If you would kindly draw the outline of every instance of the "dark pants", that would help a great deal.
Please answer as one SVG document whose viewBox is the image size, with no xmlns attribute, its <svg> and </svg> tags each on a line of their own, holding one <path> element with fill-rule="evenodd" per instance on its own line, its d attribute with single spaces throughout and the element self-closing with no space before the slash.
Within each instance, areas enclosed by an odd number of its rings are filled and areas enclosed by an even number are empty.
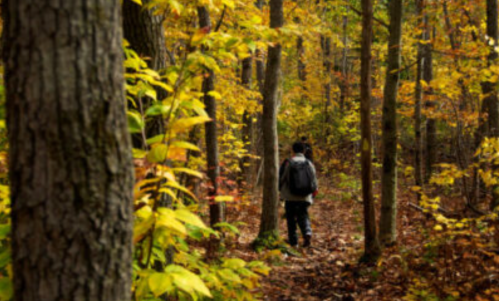
<svg viewBox="0 0 499 301">
<path fill-rule="evenodd" d="M 307 235 L 312 235 L 311 225 L 308 213 L 308 208 L 310 205 L 310 203 L 303 201 L 286 201 L 285 206 L 286 215 L 288 230 L 288 237 L 290 245 L 298 245 L 297 229 L 296 224 L 298 224 L 301 230 L 303 237 Z"/>
</svg>

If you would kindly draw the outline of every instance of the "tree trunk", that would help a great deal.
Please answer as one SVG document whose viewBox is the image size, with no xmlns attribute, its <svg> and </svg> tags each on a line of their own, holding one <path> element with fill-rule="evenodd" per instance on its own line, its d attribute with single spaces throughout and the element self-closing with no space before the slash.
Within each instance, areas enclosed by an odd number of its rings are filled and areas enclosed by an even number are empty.
<svg viewBox="0 0 499 301">
<path fill-rule="evenodd" d="M 155 14 L 153 10 L 147 9 L 130 0 L 123 0 L 123 26 L 125 39 L 130 43 L 132 49 L 141 57 L 147 60 L 149 68 L 157 71 L 166 68 L 167 57 L 165 41 L 165 37 L 163 25 L 164 19 L 163 15 Z M 152 0 L 142 0 L 144 5 L 148 4 Z"/>
<path fill-rule="evenodd" d="M 424 47 L 424 56 L 423 79 L 429 87 L 424 90 L 424 95 L 425 105 L 429 112 L 426 121 L 426 159 L 425 178 L 425 182 L 428 183 L 432 175 L 434 165 L 436 161 L 437 140 L 436 133 L 436 120 L 431 116 L 435 106 L 435 102 L 431 99 L 432 95 L 432 90 L 430 86 L 431 82 L 433 79 L 433 64 L 432 45 L 430 42 L 432 29 L 429 23 L 429 18 L 426 13 L 424 17 L 425 27 L 425 39 L 427 43 Z"/>
<path fill-rule="evenodd" d="M 423 160 L 423 153 L 422 146 L 423 144 L 421 131 L 422 127 L 422 120 L 421 107 L 423 92 L 421 83 L 424 60 L 423 55 L 424 50 L 422 44 L 418 42 L 417 65 L 416 85 L 415 90 L 415 111 L 414 115 L 415 137 L 415 178 L 416 186 L 423 187 L 423 176 L 422 172 Z M 423 14 L 424 0 L 416 0 L 416 6 L 418 18 L 419 22 L 423 20 Z M 420 40 L 424 40 L 424 32 L 420 36 Z M 420 198 L 420 194 L 418 192 L 418 199 Z"/>
<path fill-rule="evenodd" d="M 263 131 L 262 133 L 263 125 L 262 127 L 263 114 L 258 112 L 257 121 L 257 127 L 255 141 L 256 154 L 260 159 L 255 162 L 255 167 L 254 171 L 257 175 L 256 177 L 254 186 L 256 187 L 261 185 L 262 180 L 260 176 L 261 172 L 261 168 L 263 164 L 263 147 Z M 258 86 L 259 91 L 263 97 L 264 93 L 265 75 L 265 54 L 262 50 L 258 48 L 255 53 L 255 60 L 256 78 Z M 261 11 L 264 5 L 264 0 L 256 0 L 255 4 Z"/>
<path fill-rule="evenodd" d="M 253 150 L 253 145 L 254 139 L 253 134 L 254 130 L 253 121 L 253 116 L 249 113 L 246 110 L 243 115 L 243 120 L 242 139 L 246 151 L 246 155 L 240 161 L 240 168 L 241 170 L 240 181 L 246 182 L 246 186 L 250 184 L 251 170 L 251 161 L 249 155 L 251 155 Z M 252 68 L 253 60 L 251 56 L 242 61 L 241 84 L 248 89 L 251 89 Z"/>
<path fill-rule="evenodd" d="M 326 140 L 329 135 L 329 124 L 330 120 L 329 109 L 332 105 L 331 92 L 331 76 L 332 68 L 331 45 L 331 38 L 329 37 L 321 36 L 321 43 L 323 54 L 323 63 L 325 82 L 324 86 L 325 102 L 325 124 L 327 129 L 325 135 L 324 140 L 326 143 Z"/>
<path fill-rule="evenodd" d="M 482 91 L 484 95 L 483 106 L 488 109 L 486 112 L 488 116 L 488 130 L 487 132 L 490 137 L 499 137 L 499 100 L 497 95 L 496 84 L 493 82 L 487 81 L 482 83 Z M 487 0 L 487 35 L 493 42 L 493 44 L 490 48 L 490 52 L 488 56 L 488 65 L 490 66 L 496 64 L 498 58 L 498 54 L 495 49 L 498 44 L 498 0 Z M 499 205 L 499 187 L 493 187 L 492 192 L 492 199 L 490 205 L 490 209 L 492 210 Z M 498 165 L 493 167 L 497 169 Z"/>
<path fill-rule="evenodd" d="M 383 162 L 382 179 L 380 233 L 380 240 L 383 245 L 389 245 L 396 242 L 396 235 L 397 199 L 396 195 L 397 185 L 397 100 L 400 72 L 400 57 L 403 7 L 402 0 L 390 0 L 389 5 L 390 22 L 389 29 L 389 36 L 386 80 L 384 92 L 383 112 L 382 119 Z"/>
<path fill-rule="evenodd" d="M 273 46 L 269 46 L 263 98 L 263 130 L 264 152 L 263 194 L 262 211 L 259 238 L 274 237 L 278 236 L 278 147 L 277 122 L 277 116 L 278 88 L 280 80 L 280 71 L 282 46 L 277 43 Z M 283 0 L 270 0 L 270 28 L 278 28 L 282 27 L 284 23 L 283 6 Z"/>
<path fill-rule="evenodd" d="M 164 19 L 162 15 L 155 14 L 153 10 L 147 9 L 130 0 L 123 0 L 123 26 L 125 39 L 130 43 L 130 47 L 141 57 L 145 59 L 149 67 L 155 71 L 159 71 L 166 68 L 166 54 L 165 37 L 163 25 Z M 153 120 L 147 123 L 146 133 L 149 138 L 160 134 L 164 132 L 163 122 L 160 115 Z M 132 135 L 132 141 L 135 148 L 146 148 L 145 142 L 141 134 L 136 135 Z M 167 92 L 163 89 L 157 87 L 157 99 L 162 100 L 167 97 Z M 152 0 L 143 0 L 143 5 L 148 3 Z M 150 102 L 144 104 L 145 109 L 150 106 Z"/>
<path fill-rule="evenodd" d="M 306 89 L 306 75 L 307 77 L 306 70 L 306 66 L 304 62 L 305 51 L 304 44 L 304 40 L 302 37 L 298 37 L 297 40 L 297 46 L 298 66 L 298 77 L 301 82 L 302 87 L 305 91 Z"/>
<path fill-rule="evenodd" d="M 377 235 L 373 195 L 372 174 L 372 153 L 371 118 L 371 100 L 372 96 L 371 67 L 372 57 L 371 52 L 372 36 L 373 14 L 373 9 L 372 0 L 362 0 L 362 32 L 361 67 L 361 107 L 360 111 L 361 117 L 361 135 L 362 143 L 361 158 L 362 180 L 362 190 L 364 207 L 365 247 L 364 254 L 361 260 L 372 263 L 379 257 L 381 252 Z"/>
<path fill-rule="evenodd" d="M 218 223 L 224 221 L 224 207 L 222 202 L 215 202 L 215 198 L 218 194 L 218 180 L 220 176 L 219 157 L 217 134 L 216 100 L 213 96 L 209 95 L 209 92 L 214 91 L 214 86 L 215 76 L 213 70 L 207 70 L 203 83 L 202 90 L 204 94 L 204 102 L 206 111 L 208 115 L 212 120 L 205 124 L 205 136 L 207 163 L 207 173 L 210 180 L 211 187 L 209 192 L 210 202 L 210 225 L 213 226 Z M 211 22 L 208 10 L 204 7 L 198 7 L 199 28 L 209 28 L 211 31 Z"/>
<path fill-rule="evenodd" d="M 349 6 L 346 7 L 347 13 L 343 17 L 343 22 L 342 26 L 343 30 L 343 35 L 342 40 L 343 46 L 341 64 L 341 68 L 340 95 L 340 113 L 344 115 L 345 106 L 347 101 L 349 88 L 348 69 L 348 31 L 347 33 L 348 25 L 348 16 Z"/>
<path fill-rule="evenodd" d="M 7 119 L 10 148 L 9 158 L 12 207 L 12 246 L 15 300 L 85 300 L 122 301 L 131 299 L 133 198 L 133 171 L 130 138 L 127 128 L 125 109 L 122 38 L 120 2 L 116 0 L 72 1 L 40 0 L 4 0 L 2 5 L 5 45 L 4 57 L 7 98 Z"/>
</svg>

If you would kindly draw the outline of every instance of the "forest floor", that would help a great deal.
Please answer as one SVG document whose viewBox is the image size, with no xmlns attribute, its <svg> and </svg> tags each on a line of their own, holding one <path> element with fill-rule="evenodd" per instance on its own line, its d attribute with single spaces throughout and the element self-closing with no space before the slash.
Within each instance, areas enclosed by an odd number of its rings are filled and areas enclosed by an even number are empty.
<svg viewBox="0 0 499 301">
<path fill-rule="evenodd" d="M 331 188 L 335 185 L 324 185 L 325 180 L 321 179 L 322 185 L 320 193 L 309 211 L 313 230 L 312 248 L 298 247 L 296 255 L 282 253 L 276 250 L 257 253 L 252 249 L 251 244 L 258 232 L 261 199 L 255 197 L 244 208 L 240 208 L 235 212 L 228 212 L 228 216 L 236 217 L 232 222 L 244 222 L 239 227 L 241 234 L 238 239 L 237 246 L 230 249 L 235 255 L 247 260 L 264 260 L 272 266 L 272 270 L 268 276 L 262 280 L 261 294 L 263 300 L 402 300 L 411 285 L 412 274 L 405 261 L 400 256 L 400 246 L 385 250 L 383 258 L 377 266 L 371 267 L 357 264 L 363 252 L 363 207 L 359 196 L 345 193 L 345 189 Z M 422 244 L 418 229 L 429 220 L 421 213 L 408 206 L 409 198 L 414 198 L 413 193 L 399 199 L 399 245 L 415 249 Z M 284 218 L 280 218 L 280 234 L 284 240 L 287 236 L 286 223 Z M 284 208 L 280 207 L 280 217 L 284 216 Z M 409 219 L 414 226 L 409 226 Z"/>
</svg>

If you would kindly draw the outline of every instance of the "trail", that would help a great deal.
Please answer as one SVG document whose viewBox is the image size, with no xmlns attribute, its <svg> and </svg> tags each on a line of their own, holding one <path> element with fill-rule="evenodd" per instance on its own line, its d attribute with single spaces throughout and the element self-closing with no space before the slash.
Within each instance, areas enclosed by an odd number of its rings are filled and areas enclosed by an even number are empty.
<svg viewBox="0 0 499 301">
<path fill-rule="evenodd" d="M 258 222 L 260 215 L 260 199 L 253 199 L 246 209 L 241 210 L 236 214 L 237 220 L 247 224 L 240 229 L 239 245 L 232 250 L 239 256 L 248 260 L 265 260 L 273 267 L 270 275 L 262 279 L 262 287 L 260 291 L 263 295 L 263 300 L 373 300 L 400 300 L 404 293 L 403 285 L 397 282 L 397 275 L 393 275 L 394 271 L 386 271 L 389 275 L 379 275 L 376 269 L 357 265 L 363 250 L 363 235 L 362 202 L 347 197 L 342 199 L 340 189 L 322 188 L 322 192 L 309 209 L 313 231 L 312 248 L 306 248 L 300 247 L 303 241 L 300 234 L 300 245 L 297 249 L 301 256 L 281 254 L 275 251 L 268 251 L 258 254 L 253 251 L 250 246 L 258 231 Z M 283 239 L 287 238 L 286 221 L 283 217 L 284 208 L 280 207 L 280 234 Z M 385 282 L 387 277 L 394 280 L 390 282 Z M 405 212 L 405 207 L 400 209 Z"/>
</svg>

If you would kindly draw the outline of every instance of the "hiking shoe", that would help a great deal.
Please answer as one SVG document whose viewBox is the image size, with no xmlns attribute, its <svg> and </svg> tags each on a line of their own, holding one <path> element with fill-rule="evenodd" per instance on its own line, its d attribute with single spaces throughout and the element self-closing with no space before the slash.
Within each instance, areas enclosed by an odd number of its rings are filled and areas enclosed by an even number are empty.
<svg viewBox="0 0 499 301">
<path fill-rule="evenodd" d="M 308 234 L 306 235 L 305 235 L 303 247 L 310 247 L 311 245 L 311 236 L 312 235 Z"/>
</svg>

